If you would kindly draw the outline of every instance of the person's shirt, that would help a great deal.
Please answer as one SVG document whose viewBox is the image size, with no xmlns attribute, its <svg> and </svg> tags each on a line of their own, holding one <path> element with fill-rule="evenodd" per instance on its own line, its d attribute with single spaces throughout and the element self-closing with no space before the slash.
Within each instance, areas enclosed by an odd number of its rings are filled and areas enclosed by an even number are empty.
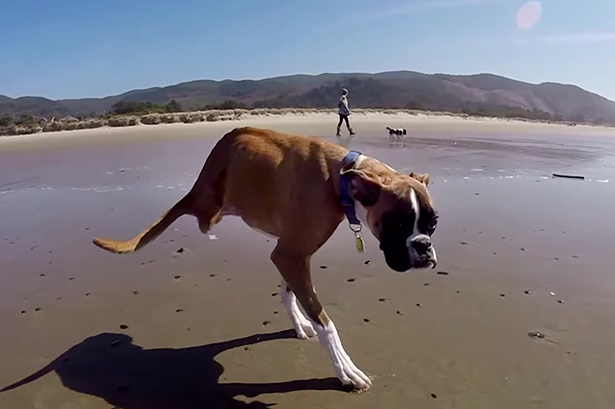
<svg viewBox="0 0 615 409">
<path fill-rule="evenodd" d="M 339 115 L 348 115 L 350 114 L 349 110 L 347 96 L 343 94 L 340 98 L 338 105 L 338 109 Z"/>
</svg>

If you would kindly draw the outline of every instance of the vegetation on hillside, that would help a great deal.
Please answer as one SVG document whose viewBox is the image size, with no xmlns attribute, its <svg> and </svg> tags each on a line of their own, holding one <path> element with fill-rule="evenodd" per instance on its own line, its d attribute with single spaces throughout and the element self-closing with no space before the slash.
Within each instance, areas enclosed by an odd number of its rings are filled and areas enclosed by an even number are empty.
<svg viewBox="0 0 615 409">
<path fill-rule="evenodd" d="M 164 105 L 158 105 L 145 101 L 127 101 L 121 100 L 111 106 L 111 109 L 107 116 L 132 115 L 143 115 L 157 113 L 173 113 L 182 111 L 181 105 L 175 100 L 173 99 Z"/>
</svg>

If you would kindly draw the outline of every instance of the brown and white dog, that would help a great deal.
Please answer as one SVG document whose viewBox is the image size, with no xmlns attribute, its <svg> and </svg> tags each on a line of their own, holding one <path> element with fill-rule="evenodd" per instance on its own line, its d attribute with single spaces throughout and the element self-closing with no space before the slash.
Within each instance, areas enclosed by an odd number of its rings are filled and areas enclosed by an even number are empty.
<svg viewBox="0 0 615 409">
<path fill-rule="evenodd" d="M 427 189 L 430 176 L 423 174 L 401 174 L 377 160 L 318 138 L 283 134 L 270 130 L 246 127 L 235 129 L 222 137 L 211 151 L 192 189 L 156 222 L 134 238 L 124 241 L 96 238 L 94 244 L 113 253 L 130 253 L 140 249 L 157 237 L 179 217 L 187 214 L 196 217 L 201 232 L 206 233 L 226 215 L 236 215 L 242 218 L 250 227 L 276 237 L 278 242 L 270 257 L 282 276 L 281 299 L 299 339 L 317 336 L 328 353 L 337 376 L 343 384 L 359 390 L 370 388 L 371 380 L 353 362 L 344 349 L 335 326 L 324 310 L 313 288 L 310 271 L 310 257 L 326 242 L 346 216 L 354 232 L 365 225 L 378 240 L 388 266 L 399 273 L 414 268 L 435 267 L 438 260 L 430 239 L 436 228 L 438 218 Z"/>
</svg>

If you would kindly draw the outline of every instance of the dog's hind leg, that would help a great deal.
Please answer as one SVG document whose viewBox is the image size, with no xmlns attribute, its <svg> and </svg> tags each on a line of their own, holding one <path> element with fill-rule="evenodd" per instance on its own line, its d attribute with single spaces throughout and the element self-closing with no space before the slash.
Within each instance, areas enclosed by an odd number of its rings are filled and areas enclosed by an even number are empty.
<svg viewBox="0 0 615 409">
<path fill-rule="evenodd" d="M 282 304 L 283 304 L 299 339 L 307 339 L 316 336 L 316 332 L 312 324 L 302 313 L 297 303 L 297 298 L 284 279 L 282 278 L 280 287 L 281 287 L 280 295 Z"/>
<path fill-rule="evenodd" d="M 206 188 L 205 191 L 199 192 L 191 207 L 190 214 L 197 218 L 199 230 L 204 234 L 207 234 L 214 225 L 220 222 L 224 215 L 222 211 L 222 196 L 213 189 Z"/>
<path fill-rule="evenodd" d="M 367 390 L 371 385 L 371 379 L 357 367 L 343 348 L 339 335 L 333 322 L 327 315 L 318 299 L 311 282 L 310 269 L 310 255 L 301 254 L 293 243 L 280 240 L 271 255 L 271 259 L 282 275 L 289 287 L 296 296 L 308 318 L 311 321 L 321 343 L 326 350 L 333 365 L 337 377 L 343 384 L 358 390 Z"/>
</svg>

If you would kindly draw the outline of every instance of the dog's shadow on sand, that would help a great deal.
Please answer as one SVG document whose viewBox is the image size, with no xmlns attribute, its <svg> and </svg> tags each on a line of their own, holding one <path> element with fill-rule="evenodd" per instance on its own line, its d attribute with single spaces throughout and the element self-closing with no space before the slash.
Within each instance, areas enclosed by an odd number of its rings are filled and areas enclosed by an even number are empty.
<svg viewBox="0 0 615 409">
<path fill-rule="evenodd" d="M 53 371 L 59 376 L 63 385 L 74 391 L 102 398 L 111 405 L 124 409 L 211 409 L 226 408 L 259 409 L 274 406 L 259 401 L 245 402 L 234 398 L 241 396 L 252 398 L 263 394 L 282 393 L 304 390 L 342 390 L 340 382 L 335 378 L 300 380 L 272 383 L 220 383 L 219 379 L 224 371 L 224 367 L 214 359 L 217 355 L 230 349 L 281 339 L 295 338 L 294 329 L 279 332 L 259 334 L 237 339 L 195 347 L 176 349 L 147 349 L 135 344 L 130 336 L 124 334 L 104 333 L 90 337 L 71 348 L 41 370 L 1 390 L 0 393 L 14 389 L 29 383 Z"/>
</svg>

